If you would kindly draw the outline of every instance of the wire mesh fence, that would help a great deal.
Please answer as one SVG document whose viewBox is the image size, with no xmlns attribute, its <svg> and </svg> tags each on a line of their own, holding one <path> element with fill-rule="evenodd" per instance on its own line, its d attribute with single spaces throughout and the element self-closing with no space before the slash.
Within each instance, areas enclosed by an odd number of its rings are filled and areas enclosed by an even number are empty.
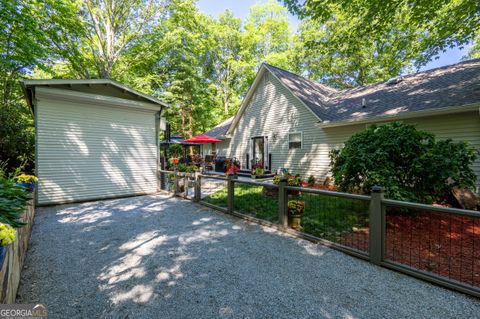
<svg viewBox="0 0 480 319">
<path fill-rule="evenodd" d="M 368 252 L 369 236 L 369 201 L 305 192 L 295 193 L 289 195 L 289 219 L 292 219 L 291 205 L 292 201 L 303 203 L 304 207 L 304 212 L 301 216 L 301 231 L 306 233 L 337 244 L 363 252 Z"/>
<path fill-rule="evenodd" d="M 179 178 L 179 183 L 180 191 L 183 196 L 184 197 L 188 199 L 193 199 L 195 194 L 195 174 L 193 173 L 183 173 Z"/>
<path fill-rule="evenodd" d="M 161 190 L 169 192 L 173 192 L 174 190 L 174 172 L 164 171 L 159 171 L 160 187 Z"/>
<path fill-rule="evenodd" d="M 211 177 L 203 175 L 200 180 L 201 184 L 200 189 L 200 201 L 212 205 L 222 208 L 227 208 L 227 198 L 228 194 L 227 185 L 227 180 L 224 178 Z"/>
<path fill-rule="evenodd" d="M 207 175 L 200 175 L 199 186 L 194 174 L 177 173 L 176 184 L 173 172 L 162 171 L 160 175 L 161 189 L 173 192 L 178 196 L 194 200 L 199 199 L 202 203 L 225 212 L 233 211 L 274 223 L 284 224 L 288 215 L 288 225 L 298 231 L 314 236 L 308 239 L 319 238 L 334 243 L 334 247 L 362 258 L 366 258 L 375 264 L 387 267 L 480 297 L 480 213 L 477 212 L 384 199 L 381 193 L 372 191 L 372 196 L 358 195 L 296 187 L 266 183 L 235 179 L 229 181 L 226 177 Z M 230 202 L 228 182 L 231 186 Z"/>
<path fill-rule="evenodd" d="M 234 186 L 234 198 L 233 205 L 234 211 L 268 221 L 270 222 L 277 223 L 279 211 L 278 204 L 278 186 L 271 184 L 267 184 L 257 183 L 253 184 L 240 181 L 235 181 Z"/>
<path fill-rule="evenodd" d="M 480 215 L 473 216 L 422 209 L 392 207 L 386 206 L 385 259 L 420 270 L 435 274 L 450 279 L 455 280 L 474 287 L 480 288 Z"/>
</svg>

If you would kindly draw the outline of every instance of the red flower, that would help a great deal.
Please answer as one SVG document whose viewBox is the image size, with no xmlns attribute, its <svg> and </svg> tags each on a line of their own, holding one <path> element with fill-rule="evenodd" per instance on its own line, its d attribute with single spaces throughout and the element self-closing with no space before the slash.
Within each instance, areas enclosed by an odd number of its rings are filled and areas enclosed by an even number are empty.
<svg viewBox="0 0 480 319">
<path fill-rule="evenodd" d="M 237 175 L 237 174 L 239 170 L 239 168 L 234 164 L 230 164 L 226 172 L 226 176 L 229 176 L 230 174 Z"/>
</svg>

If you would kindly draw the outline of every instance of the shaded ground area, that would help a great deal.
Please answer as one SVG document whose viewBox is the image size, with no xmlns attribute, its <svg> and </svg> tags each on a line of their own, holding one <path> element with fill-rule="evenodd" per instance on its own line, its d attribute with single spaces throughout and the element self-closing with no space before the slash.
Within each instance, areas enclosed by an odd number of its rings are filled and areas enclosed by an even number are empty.
<svg viewBox="0 0 480 319">
<path fill-rule="evenodd" d="M 267 228 L 249 224 L 184 200 L 158 195 L 53 207 L 38 209 L 30 247 L 22 277 L 18 302 L 27 303 L 41 302 L 48 305 L 50 318 L 313 318 L 461 318 L 472 318 L 478 315 L 480 308 L 479 301 L 370 264 L 322 246 L 291 238 Z"/>
</svg>

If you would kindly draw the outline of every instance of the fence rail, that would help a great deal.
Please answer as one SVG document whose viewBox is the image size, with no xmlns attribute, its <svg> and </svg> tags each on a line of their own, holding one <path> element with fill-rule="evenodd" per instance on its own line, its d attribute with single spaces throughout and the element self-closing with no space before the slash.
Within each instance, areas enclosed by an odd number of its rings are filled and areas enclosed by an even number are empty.
<svg viewBox="0 0 480 319">
<path fill-rule="evenodd" d="M 385 199 L 381 187 L 373 187 L 371 196 L 330 191 L 311 188 L 288 186 L 286 180 L 281 180 L 278 185 L 266 182 L 240 180 L 233 176 L 228 177 L 197 173 L 193 174 L 161 170 L 160 174 L 162 189 L 195 201 L 212 208 L 249 220 L 277 228 L 302 238 L 321 243 L 371 262 L 421 279 L 475 296 L 480 298 L 480 212 Z M 299 215 L 291 214 L 297 208 L 304 212 Z"/>
</svg>

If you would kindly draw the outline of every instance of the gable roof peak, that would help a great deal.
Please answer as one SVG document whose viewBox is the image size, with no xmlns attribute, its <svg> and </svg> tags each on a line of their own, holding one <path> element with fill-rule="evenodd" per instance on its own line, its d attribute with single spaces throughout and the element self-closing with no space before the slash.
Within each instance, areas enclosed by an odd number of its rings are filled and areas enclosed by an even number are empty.
<svg viewBox="0 0 480 319">
<path fill-rule="evenodd" d="M 270 71 L 274 71 L 276 70 L 290 75 L 293 77 L 295 77 L 307 82 L 310 82 L 313 86 L 317 86 L 319 90 L 324 91 L 322 92 L 328 91 L 332 93 L 335 93 L 339 91 L 336 89 L 326 85 L 310 79 L 304 76 L 300 75 L 297 74 L 288 70 L 263 62 L 262 64 L 268 69 L 272 70 Z"/>
</svg>

